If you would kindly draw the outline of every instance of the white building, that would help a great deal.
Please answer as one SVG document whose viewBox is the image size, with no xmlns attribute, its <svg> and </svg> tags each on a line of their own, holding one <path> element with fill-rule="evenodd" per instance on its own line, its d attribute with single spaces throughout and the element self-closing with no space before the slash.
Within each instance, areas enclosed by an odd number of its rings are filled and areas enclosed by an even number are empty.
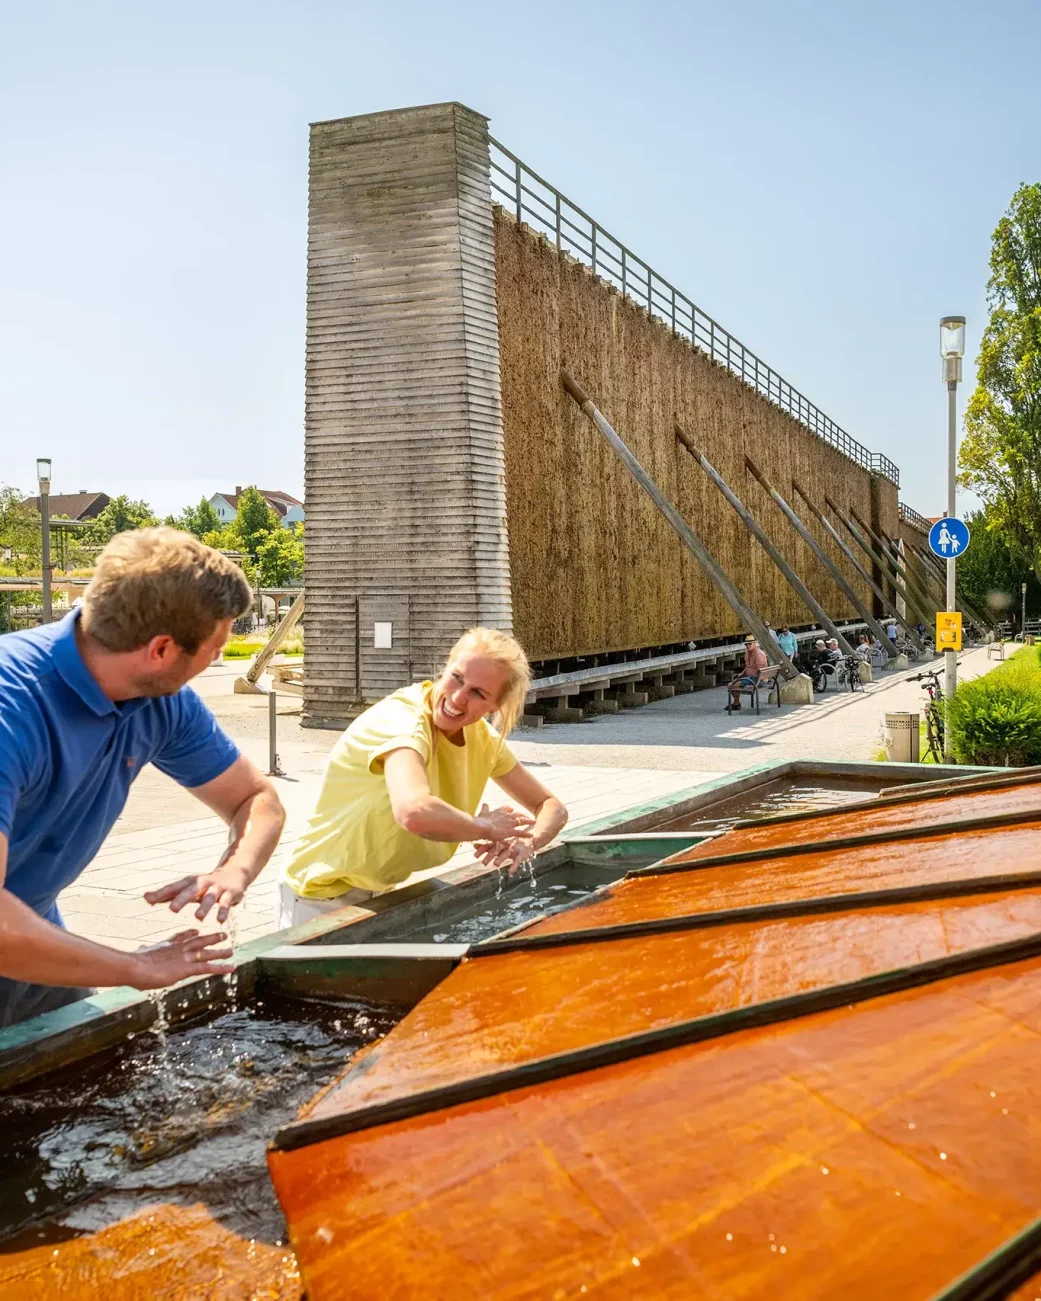
<svg viewBox="0 0 1041 1301">
<path fill-rule="evenodd" d="M 298 522 L 303 522 L 305 517 L 303 503 L 286 492 L 257 489 L 279 517 L 283 527 L 289 527 Z M 244 488 L 237 485 L 233 493 L 216 493 L 208 500 L 223 524 L 231 523 L 236 517 L 239 499 Z"/>
</svg>

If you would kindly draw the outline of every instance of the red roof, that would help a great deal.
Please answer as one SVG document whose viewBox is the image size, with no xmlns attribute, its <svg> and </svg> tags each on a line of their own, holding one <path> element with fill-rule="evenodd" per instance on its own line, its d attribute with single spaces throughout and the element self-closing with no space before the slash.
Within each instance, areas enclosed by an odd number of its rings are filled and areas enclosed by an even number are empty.
<svg viewBox="0 0 1041 1301">
<path fill-rule="evenodd" d="M 281 517 L 285 516 L 290 508 L 294 506 L 303 507 L 304 503 L 290 494 L 281 490 L 266 490 L 257 488 L 258 492 Z M 234 493 L 228 492 L 219 493 L 236 511 L 242 491 L 240 486 Z"/>
</svg>

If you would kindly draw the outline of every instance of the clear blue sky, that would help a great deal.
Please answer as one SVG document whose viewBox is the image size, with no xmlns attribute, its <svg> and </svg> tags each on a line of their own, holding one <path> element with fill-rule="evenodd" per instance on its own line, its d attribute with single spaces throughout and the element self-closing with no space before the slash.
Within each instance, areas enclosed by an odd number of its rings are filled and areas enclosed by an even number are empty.
<svg viewBox="0 0 1041 1301">
<path fill-rule="evenodd" d="M 878 0 L 858 7 L 829 0 L 654 3 L 332 3 L 325 0 L 179 0 L 178 4 L 38 1 L 3 7 L 0 40 L 0 481 L 31 489 L 38 453 L 55 460 L 54 490 L 100 489 L 143 495 L 164 513 L 215 489 L 249 483 L 301 490 L 307 135 L 309 121 L 456 98 L 489 115 L 494 134 L 666 275 L 871 449 L 888 453 L 903 469 L 902 498 L 929 515 L 943 506 L 945 409 L 938 354 L 938 317 L 950 312 L 969 316 L 968 390 L 984 313 L 989 237 L 1018 183 L 1041 179 L 1041 6 L 1033 0 Z"/>
</svg>

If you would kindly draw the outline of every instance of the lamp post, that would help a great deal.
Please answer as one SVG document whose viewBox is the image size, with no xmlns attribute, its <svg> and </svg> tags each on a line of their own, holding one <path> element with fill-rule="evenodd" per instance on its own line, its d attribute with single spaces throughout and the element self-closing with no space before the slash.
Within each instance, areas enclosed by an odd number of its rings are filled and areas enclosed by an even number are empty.
<svg viewBox="0 0 1041 1301">
<path fill-rule="evenodd" d="M 948 389 L 948 485 L 947 517 L 956 518 L 956 465 L 957 453 L 956 398 L 957 385 L 961 381 L 965 338 L 965 316 L 948 316 L 941 319 L 941 355 L 943 359 L 943 377 Z M 957 651 L 945 650 L 945 696 L 949 699 L 953 696 L 957 685 Z M 956 607 L 956 559 L 952 556 L 946 560 L 946 609 L 953 612 Z M 953 757 L 951 730 L 945 727 L 944 740 L 944 760 L 949 763 Z"/>
<path fill-rule="evenodd" d="M 37 462 L 37 473 L 39 486 L 42 542 L 42 607 L 44 624 L 52 621 L 50 540 L 50 516 L 49 499 L 51 472 L 51 462 L 49 458 L 39 458 Z"/>
</svg>

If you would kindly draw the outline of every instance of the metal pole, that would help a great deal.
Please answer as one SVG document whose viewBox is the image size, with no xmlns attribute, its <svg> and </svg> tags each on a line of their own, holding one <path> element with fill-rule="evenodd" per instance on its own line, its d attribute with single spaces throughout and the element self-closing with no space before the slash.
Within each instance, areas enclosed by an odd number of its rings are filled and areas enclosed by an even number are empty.
<svg viewBox="0 0 1041 1301">
<path fill-rule="evenodd" d="M 277 692 L 273 689 L 269 694 L 268 718 L 269 724 L 269 776 L 283 776 L 284 774 L 280 766 L 279 756 L 277 752 Z"/>
<path fill-rule="evenodd" d="M 50 547 L 50 529 L 49 484 L 45 487 L 41 483 L 41 522 L 42 544 L 42 603 L 43 623 L 52 622 L 51 566 Z"/>
<path fill-rule="evenodd" d="M 956 517 L 956 397 L 957 381 L 951 378 L 948 382 L 948 492 L 947 513 L 949 518 Z M 952 698 L 957 688 L 957 651 L 945 650 L 945 698 Z M 952 556 L 946 560 L 946 611 L 954 611 L 956 607 L 956 559 Z M 953 761 L 952 731 L 948 726 L 944 728 L 944 760 L 948 763 Z"/>
<path fill-rule="evenodd" d="M 1021 620 L 1021 634 L 1025 644 L 1026 603 L 1026 599 L 1027 585 L 1025 581 L 1021 585 L 1022 611 Z"/>
</svg>

